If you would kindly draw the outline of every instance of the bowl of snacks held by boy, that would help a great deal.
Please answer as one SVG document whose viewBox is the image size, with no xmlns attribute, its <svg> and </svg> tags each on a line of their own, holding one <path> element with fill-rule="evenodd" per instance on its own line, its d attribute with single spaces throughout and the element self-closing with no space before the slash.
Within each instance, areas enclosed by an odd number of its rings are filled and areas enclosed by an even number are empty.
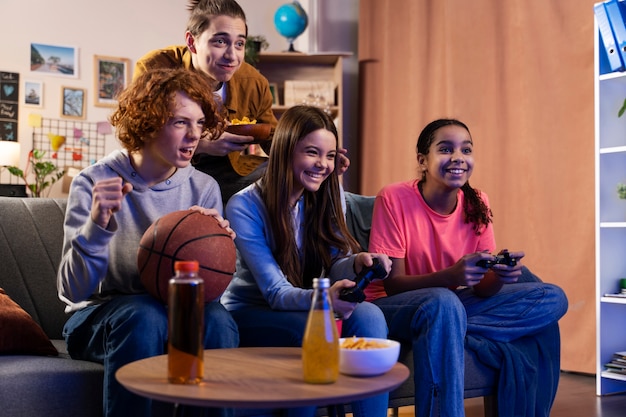
<svg viewBox="0 0 626 417">
<path fill-rule="evenodd" d="M 343 374 L 353 376 L 372 376 L 381 375 L 389 371 L 396 363 L 398 359 L 400 350 L 400 343 L 393 340 L 376 338 L 360 337 L 352 337 L 348 338 L 341 338 L 339 342 L 339 371 Z"/>
<path fill-rule="evenodd" d="M 250 143 L 259 143 L 269 138 L 271 130 L 271 125 L 267 123 L 257 123 L 256 119 L 251 119 L 246 116 L 241 119 L 236 119 L 231 120 L 229 125 L 225 129 L 226 132 L 242 136 L 251 136 L 255 139 Z"/>
</svg>

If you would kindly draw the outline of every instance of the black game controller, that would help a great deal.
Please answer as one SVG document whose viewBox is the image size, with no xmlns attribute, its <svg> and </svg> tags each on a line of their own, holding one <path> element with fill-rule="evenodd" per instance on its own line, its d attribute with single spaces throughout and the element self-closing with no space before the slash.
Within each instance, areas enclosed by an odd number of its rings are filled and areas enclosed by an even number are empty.
<svg viewBox="0 0 626 417">
<path fill-rule="evenodd" d="M 475 265 L 485 268 L 490 268 L 497 264 L 501 264 L 510 266 L 514 266 L 517 264 L 517 260 L 511 257 L 508 250 L 504 249 L 499 255 L 495 256 L 496 260 L 487 260 L 483 259 L 478 261 Z"/>
<path fill-rule="evenodd" d="M 359 303 L 364 301 L 366 297 L 363 291 L 373 279 L 381 279 L 386 277 L 387 273 L 384 267 L 379 262 L 377 258 L 373 258 L 373 264 L 369 267 L 364 267 L 356 277 L 355 280 L 356 284 L 354 287 L 342 289 L 339 295 L 339 299 L 350 302 L 357 302 Z"/>
</svg>

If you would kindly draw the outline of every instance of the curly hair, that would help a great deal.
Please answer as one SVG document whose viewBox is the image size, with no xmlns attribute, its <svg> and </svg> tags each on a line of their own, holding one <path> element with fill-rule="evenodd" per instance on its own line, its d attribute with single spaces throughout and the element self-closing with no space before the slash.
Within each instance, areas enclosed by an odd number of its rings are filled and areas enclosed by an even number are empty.
<svg viewBox="0 0 626 417">
<path fill-rule="evenodd" d="M 488 208 L 480 196 L 480 191 L 471 187 L 468 180 L 461 188 L 465 196 L 464 203 L 465 223 L 473 223 L 473 228 L 476 234 L 480 235 L 483 228 L 492 222 L 493 215 L 491 209 Z M 416 147 L 416 153 L 424 155 L 428 155 L 437 130 L 443 127 L 452 125 L 461 127 L 467 131 L 471 135 L 468 127 L 461 121 L 454 119 L 438 119 L 426 125 L 420 134 L 418 140 Z M 421 181 L 425 181 L 425 171 L 422 175 Z"/>
<path fill-rule="evenodd" d="M 246 16 L 240 5 L 235 0 L 190 0 L 187 7 L 190 12 L 190 16 L 187 25 L 187 29 L 194 37 L 199 36 L 209 27 L 212 16 L 228 16 L 236 19 L 239 18 L 245 23 L 246 29 L 246 37 L 248 30 Z"/>
<path fill-rule="evenodd" d="M 304 227 L 302 239 L 304 258 L 300 258 L 297 247 L 291 219 L 289 215 L 290 209 L 289 198 L 294 190 L 293 157 L 296 144 L 310 133 L 323 128 L 333 133 L 338 147 L 338 134 L 332 119 L 320 109 L 312 106 L 297 105 L 288 109 L 280 118 L 273 137 L 267 169 L 261 180 L 261 195 L 269 215 L 275 246 L 274 256 L 288 280 L 295 286 L 303 288 L 312 288 L 313 277 L 319 277 L 323 269 L 329 272 L 331 264 L 331 247 L 344 255 L 361 250 L 358 243 L 351 235 L 346 225 L 341 203 L 339 177 L 336 169 L 323 182 L 317 192 L 304 191 Z"/>
<path fill-rule="evenodd" d="M 118 107 L 109 118 L 110 123 L 115 127 L 118 139 L 124 147 L 130 152 L 142 149 L 146 143 L 155 138 L 172 115 L 172 103 L 177 93 L 181 92 L 186 94 L 190 99 L 199 104 L 205 116 L 205 121 L 202 137 L 208 136 L 217 137 L 222 133 L 224 126 L 224 121 L 214 100 L 211 79 L 203 73 L 181 68 L 175 69 L 153 69 L 142 74 L 126 89 L 118 97 Z"/>
</svg>

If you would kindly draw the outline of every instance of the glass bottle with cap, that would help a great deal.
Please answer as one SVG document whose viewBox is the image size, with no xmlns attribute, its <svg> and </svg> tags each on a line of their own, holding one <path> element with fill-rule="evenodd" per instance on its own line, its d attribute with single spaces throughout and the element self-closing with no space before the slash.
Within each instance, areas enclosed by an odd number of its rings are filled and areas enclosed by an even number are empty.
<svg viewBox="0 0 626 417">
<path fill-rule="evenodd" d="M 314 292 L 303 340 L 302 353 L 304 382 L 315 384 L 326 384 L 336 382 L 339 372 L 339 342 L 337 328 L 329 291 L 331 281 L 327 278 L 314 278 L 313 283 Z"/>
<path fill-rule="evenodd" d="M 204 282 L 198 275 L 199 265 L 198 261 L 176 261 L 174 267 L 176 274 L 169 282 L 168 293 L 168 379 L 170 383 L 185 384 L 197 384 L 201 382 L 203 377 L 203 368 L 204 292 Z"/>
</svg>

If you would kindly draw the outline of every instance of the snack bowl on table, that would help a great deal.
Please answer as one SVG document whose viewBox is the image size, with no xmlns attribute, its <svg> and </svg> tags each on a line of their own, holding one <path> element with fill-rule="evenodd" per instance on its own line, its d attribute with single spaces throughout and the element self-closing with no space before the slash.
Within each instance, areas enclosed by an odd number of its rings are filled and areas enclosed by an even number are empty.
<svg viewBox="0 0 626 417">
<path fill-rule="evenodd" d="M 271 130 L 271 125 L 267 123 L 252 123 L 248 124 L 236 124 L 228 125 L 225 129 L 225 131 L 234 134 L 244 136 L 250 136 L 254 137 L 254 141 L 251 143 L 258 143 L 269 138 Z"/>
<path fill-rule="evenodd" d="M 396 363 L 398 359 L 400 350 L 400 343 L 393 340 L 379 338 L 359 337 L 353 337 L 349 338 L 341 338 L 339 342 L 339 369 L 342 374 L 353 376 L 374 376 L 383 374 L 389 371 Z M 364 345 L 361 349 L 358 345 Z"/>
</svg>

